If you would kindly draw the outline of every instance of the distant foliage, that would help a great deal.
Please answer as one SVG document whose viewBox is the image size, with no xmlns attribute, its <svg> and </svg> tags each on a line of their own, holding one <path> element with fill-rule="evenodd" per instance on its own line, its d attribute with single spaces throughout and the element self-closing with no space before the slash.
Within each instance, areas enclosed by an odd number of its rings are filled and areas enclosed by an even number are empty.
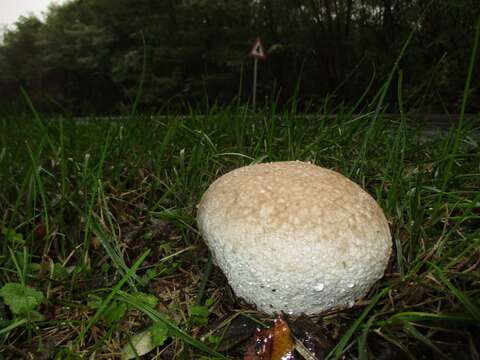
<svg viewBox="0 0 480 360">
<path fill-rule="evenodd" d="M 25 103 L 20 95 L 20 87 L 25 88 L 35 105 L 45 111 L 81 113 L 122 113 L 130 109 L 138 94 L 142 75 L 144 79 L 139 105 L 140 110 L 153 112 L 187 104 L 200 108 L 229 103 L 234 99 L 247 102 L 251 91 L 252 62 L 247 55 L 255 36 L 260 35 L 268 51 L 268 60 L 260 65 L 259 86 L 259 105 L 268 104 L 276 97 L 282 104 L 298 92 L 302 105 L 320 106 L 327 94 L 334 93 L 335 103 L 352 102 L 364 92 L 374 73 L 375 77 L 371 93 L 376 91 L 391 68 L 405 40 L 414 28 L 418 30 L 400 66 L 404 74 L 405 99 L 407 107 L 428 110 L 457 110 L 462 93 L 468 60 L 472 45 L 475 20 L 480 14 L 480 5 L 477 0 L 310 0 L 181 0 L 73 0 L 61 5 L 51 5 L 44 22 L 34 17 L 23 17 L 18 20 L 14 29 L 7 32 L 0 50 L 0 108 L 8 110 L 21 109 Z M 477 75 L 472 95 L 479 99 L 480 81 Z M 472 101 L 472 110 L 478 110 L 478 101 Z M 395 104 L 396 95 L 392 89 L 390 96 Z"/>
</svg>

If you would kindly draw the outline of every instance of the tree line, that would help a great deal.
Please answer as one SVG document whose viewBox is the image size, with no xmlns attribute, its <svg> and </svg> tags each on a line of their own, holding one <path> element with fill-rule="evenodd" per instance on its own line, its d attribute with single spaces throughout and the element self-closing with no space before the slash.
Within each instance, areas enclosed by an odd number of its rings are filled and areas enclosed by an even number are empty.
<svg viewBox="0 0 480 360">
<path fill-rule="evenodd" d="M 275 103 L 282 105 L 294 97 L 306 109 L 319 109 L 327 100 L 334 104 L 353 103 L 366 93 L 369 100 L 383 85 L 410 34 L 416 30 L 395 73 L 394 84 L 398 83 L 401 74 L 404 103 L 408 108 L 426 111 L 456 111 L 461 98 L 474 37 L 476 20 L 480 14 L 480 2 L 476 0 L 132 0 L 72 0 L 63 4 L 50 6 L 43 20 L 33 16 L 19 18 L 13 29 L 6 32 L 0 50 L 0 108 L 9 111 L 19 111 L 26 108 L 22 88 L 37 109 L 49 112 L 67 112 L 73 114 L 113 114 L 128 111 L 135 102 L 142 112 L 160 112 L 175 108 L 204 108 L 209 106 L 231 104 L 234 100 L 243 105 L 250 101 L 253 65 L 248 53 L 256 36 L 261 36 L 269 57 L 259 65 L 258 105 L 265 106 Z M 472 97 L 480 100 L 478 71 L 473 82 Z M 388 98 L 393 108 L 397 102 L 396 85 L 392 85 Z M 480 110 L 480 101 L 472 101 L 470 111 Z"/>
</svg>

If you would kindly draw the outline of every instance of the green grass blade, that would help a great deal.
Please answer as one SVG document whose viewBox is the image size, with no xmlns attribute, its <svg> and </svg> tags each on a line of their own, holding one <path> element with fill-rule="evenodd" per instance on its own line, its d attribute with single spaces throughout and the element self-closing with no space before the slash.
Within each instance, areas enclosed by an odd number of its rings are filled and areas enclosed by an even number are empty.
<svg viewBox="0 0 480 360">
<path fill-rule="evenodd" d="M 325 359 L 333 358 L 337 359 L 341 358 L 346 346 L 354 334 L 373 308 L 378 302 L 382 298 L 387 294 L 391 287 L 386 287 L 379 292 L 373 297 L 368 306 L 364 309 L 362 313 L 355 321 L 341 338 L 333 350 L 329 353 Z"/>
<path fill-rule="evenodd" d="M 130 119 L 133 119 L 134 115 L 136 114 L 138 105 L 143 94 L 143 90 L 146 76 L 147 60 L 147 48 L 145 38 L 143 31 L 141 31 L 140 34 L 142 42 L 143 48 L 143 56 L 142 71 L 139 86 L 137 90 L 135 98 L 130 115 Z"/>
<path fill-rule="evenodd" d="M 0 330 L 0 335 L 2 335 L 11 331 L 18 327 L 22 326 L 23 325 L 29 321 L 26 319 L 20 319 L 18 320 L 12 322 L 12 323 L 5 327 L 1 329 Z"/>
<path fill-rule="evenodd" d="M 459 118 L 452 147 L 449 152 L 451 156 L 449 157 L 444 175 L 442 186 L 442 190 L 445 190 L 449 181 L 453 174 L 452 173 L 453 164 L 460 145 L 460 137 L 463 127 L 464 117 L 469 96 L 470 92 L 471 83 L 474 71 L 476 65 L 476 61 L 477 53 L 480 41 L 480 17 L 479 15 L 476 25 L 475 30 L 475 37 L 472 52 L 470 58 L 469 66 L 464 91 L 461 108 L 460 118 Z"/>
<path fill-rule="evenodd" d="M 178 326 L 163 315 L 148 305 L 131 295 L 127 293 L 123 292 L 119 292 L 119 299 L 133 306 L 144 313 L 154 321 L 158 321 L 163 323 L 169 328 L 169 332 L 175 337 L 196 348 L 210 355 L 215 356 L 221 359 L 227 359 L 226 357 L 214 350 L 209 347 L 202 342 L 194 338 L 182 330 Z"/>
<path fill-rule="evenodd" d="M 372 325 L 375 320 L 375 316 L 371 316 L 365 325 L 362 331 L 362 333 L 357 342 L 358 346 L 358 350 L 359 360 L 368 360 L 368 354 L 367 339 Z"/>
<path fill-rule="evenodd" d="M 105 251 L 111 260 L 116 269 L 124 276 L 128 273 L 129 269 L 120 253 L 112 246 L 112 242 L 108 236 L 104 232 L 100 225 L 93 216 L 91 219 L 91 227 L 94 234 L 96 235 Z M 135 283 L 131 280 L 134 280 L 140 284 L 145 286 L 145 281 L 139 277 L 135 273 L 129 277 L 129 281 L 133 287 Z"/>
<path fill-rule="evenodd" d="M 149 254 L 151 250 L 147 250 L 134 264 L 122 278 L 114 287 L 107 297 L 104 299 L 96 312 L 85 327 L 82 330 L 77 338 L 76 343 L 83 341 L 85 335 L 95 323 L 106 308 L 113 298 L 120 290 L 127 281 L 132 277 L 133 277 L 140 266 Z"/>
<path fill-rule="evenodd" d="M 201 280 L 198 291 L 196 300 L 195 305 L 199 306 L 202 304 L 208 279 L 210 275 L 213 265 L 213 261 L 212 256 L 210 253 L 208 256 L 208 260 L 203 274 Z"/>
<path fill-rule="evenodd" d="M 414 326 L 407 322 L 404 322 L 404 327 L 412 336 L 426 345 L 436 352 L 441 358 L 445 359 L 449 359 L 430 339 L 415 328 Z"/>
<path fill-rule="evenodd" d="M 464 306 L 466 310 L 470 313 L 477 322 L 480 323 L 480 307 L 473 302 L 467 295 L 460 290 L 454 286 L 441 269 L 431 262 L 430 265 L 436 270 L 436 274 L 440 280 L 444 283 L 453 295 L 455 295 Z"/>
<path fill-rule="evenodd" d="M 405 322 L 403 321 L 420 323 L 433 322 L 448 322 L 453 323 L 474 324 L 478 323 L 470 315 L 458 314 L 433 313 L 421 312 L 405 312 L 397 313 L 393 315 L 388 319 L 384 321 L 378 322 L 381 327 L 389 325 L 396 322 Z"/>
</svg>

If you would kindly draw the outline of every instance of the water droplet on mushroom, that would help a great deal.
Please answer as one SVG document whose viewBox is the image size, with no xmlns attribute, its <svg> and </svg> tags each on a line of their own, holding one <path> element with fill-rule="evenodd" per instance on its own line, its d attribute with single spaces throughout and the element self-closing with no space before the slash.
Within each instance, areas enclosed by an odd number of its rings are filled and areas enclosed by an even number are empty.
<svg viewBox="0 0 480 360">
<path fill-rule="evenodd" d="M 316 292 L 317 291 L 319 292 L 323 290 L 324 288 L 324 284 L 322 283 L 317 284 L 314 288 Z"/>
<path fill-rule="evenodd" d="M 353 288 L 355 285 L 353 282 L 352 283 L 348 283 L 347 286 L 349 288 Z"/>
</svg>

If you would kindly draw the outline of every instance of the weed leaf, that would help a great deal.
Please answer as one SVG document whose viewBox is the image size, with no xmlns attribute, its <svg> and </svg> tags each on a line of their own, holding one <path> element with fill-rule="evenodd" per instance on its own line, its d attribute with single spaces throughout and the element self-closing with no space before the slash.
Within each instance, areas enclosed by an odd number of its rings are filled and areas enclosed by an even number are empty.
<svg viewBox="0 0 480 360">
<path fill-rule="evenodd" d="M 108 323 L 113 323 L 122 319 L 125 314 L 127 309 L 127 305 L 125 303 L 121 303 L 117 301 L 113 301 L 105 310 L 103 314 L 103 316 Z"/>
<path fill-rule="evenodd" d="M 190 306 L 190 311 L 192 318 L 193 323 L 196 325 L 204 325 L 208 323 L 209 310 L 206 306 L 202 306 L 192 305 L 194 306 Z"/>
<path fill-rule="evenodd" d="M 159 321 L 154 324 L 151 328 L 151 332 L 152 342 L 155 346 L 159 346 L 163 345 L 166 340 L 168 339 L 169 335 L 168 336 L 169 331 L 167 326 L 163 323 Z"/>
<path fill-rule="evenodd" d="M 122 350 L 122 360 L 126 360 L 135 358 L 138 356 L 142 356 L 150 352 L 157 347 L 162 346 L 169 337 L 169 333 L 168 326 L 161 322 L 157 322 L 147 329 L 134 336 Z"/>
<path fill-rule="evenodd" d="M 18 315 L 28 315 L 32 313 L 42 302 L 44 298 L 43 293 L 39 291 L 23 285 L 19 283 L 6 283 L 0 290 L 0 295 L 4 300 L 4 301 L 10 308 L 13 314 Z"/>
<path fill-rule="evenodd" d="M 156 346 L 152 343 L 151 328 L 141 332 L 132 337 L 131 339 L 123 349 L 121 359 L 126 360 L 133 359 L 146 354 L 153 350 Z"/>
</svg>

